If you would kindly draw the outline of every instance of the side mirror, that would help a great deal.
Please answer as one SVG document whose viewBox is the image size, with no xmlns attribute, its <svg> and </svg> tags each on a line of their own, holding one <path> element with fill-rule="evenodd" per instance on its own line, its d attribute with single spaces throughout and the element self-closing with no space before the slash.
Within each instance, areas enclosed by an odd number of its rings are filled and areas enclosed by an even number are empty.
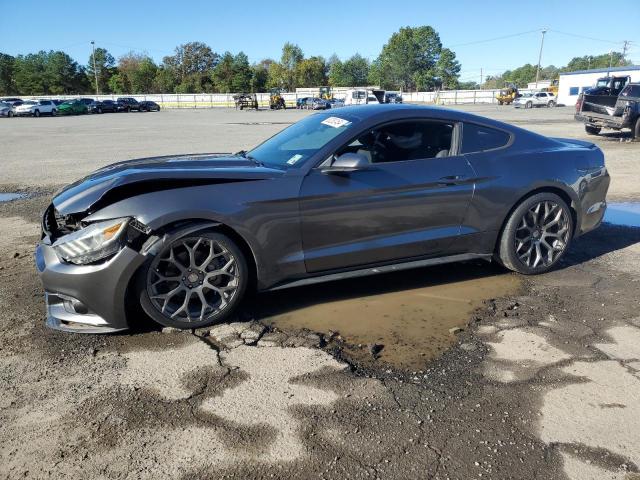
<svg viewBox="0 0 640 480">
<path fill-rule="evenodd" d="M 322 172 L 328 174 L 342 174 L 367 169 L 371 165 L 368 158 L 362 154 L 348 152 L 337 157 L 331 165 L 322 169 Z"/>
</svg>

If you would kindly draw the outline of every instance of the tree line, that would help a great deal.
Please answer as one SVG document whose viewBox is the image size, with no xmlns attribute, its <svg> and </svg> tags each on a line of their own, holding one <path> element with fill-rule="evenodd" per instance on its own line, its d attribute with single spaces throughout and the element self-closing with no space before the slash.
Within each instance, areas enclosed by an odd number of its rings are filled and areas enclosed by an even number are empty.
<svg viewBox="0 0 640 480">
<path fill-rule="evenodd" d="M 621 52 L 612 52 L 599 55 L 588 55 L 572 58 L 565 67 L 558 67 L 551 65 L 540 69 L 539 80 L 552 80 L 558 78 L 560 73 L 592 69 L 622 66 L 628 66 L 633 63 L 627 60 Z M 482 86 L 484 89 L 494 89 L 501 88 L 508 84 L 514 84 L 518 87 L 526 87 L 529 82 L 535 82 L 537 66 L 528 63 L 513 70 L 507 70 L 500 75 L 488 76 Z"/>
<path fill-rule="evenodd" d="M 337 57 L 305 56 L 300 46 L 288 42 L 284 45 L 279 59 L 267 58 L 252 64 L 245 53 L 217 52 L 203 42 L 190 42 L 176 47 L 172 55 L 166 56 L 158 64 L 146 53 L 130 52 L 116 59 L 104 48 L 96 48 L 85 65 L 80 64 L 63 51 L 44 51 L 16 56 L 0 53 L 0 95 L 93 94 L 98 90 L 100 94 L 265 92 L 274 87 L 292 92 L 297 87 L 315 87 L 325 85 L 340 87 L 375 85 L 394 90 L 432 90 L 440 88 L 457 89 L 460 67 L 454 52 L 442 46 L 438 33 L 431 26 L 405 27 L 394 33 L 383 47 L 378 57 L 371 61 L 357 53 L 344 60 Z"/>
</svg>

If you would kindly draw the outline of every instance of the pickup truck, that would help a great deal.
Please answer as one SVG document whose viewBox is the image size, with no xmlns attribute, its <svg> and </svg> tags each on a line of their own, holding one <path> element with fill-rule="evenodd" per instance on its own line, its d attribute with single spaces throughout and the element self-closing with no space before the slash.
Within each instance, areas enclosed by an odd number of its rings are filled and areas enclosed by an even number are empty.
<svg viewBox="0 0 640 480">
<path fill-rule="evenodd" d="M 581 97 L 576 105 L 575 119 L 585 124 L 586 134 L 597 135 L 603 127 L 617 130 L 630 129 L 635 139 L 640 141 L 640 83 L 629 83 L 616 95 L 591 94 L 586 92 Z"/>
</svg>

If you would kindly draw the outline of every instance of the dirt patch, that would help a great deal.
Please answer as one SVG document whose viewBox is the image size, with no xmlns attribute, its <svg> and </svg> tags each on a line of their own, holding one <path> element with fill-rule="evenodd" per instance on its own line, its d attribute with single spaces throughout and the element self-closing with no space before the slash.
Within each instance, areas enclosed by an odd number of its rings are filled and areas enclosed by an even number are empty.
<svg viewBox="0 0 640 480">
<path fill-rule="evenodd" d="M 486 300 L 516 293 L 521 284 L 520 278 L 487 265 L 468 264 L 463 266 L 427 268 L 395 275 L 351 281 L 323 288 L 318 295 L 299 289 L 303 297 L 310 296 L 298 306 L 286 312 L 271 314 L 269 309 L 279 302 L 280 294 L 266 299 L 263 322 L 286 332 L 305 328 L 329 336 L 337 332 L 346 343 L 348 356 L 360 360 L 375 356 L 382 362 L 401 368 L 421 368 L 429 360 L 438 356 L 456 341 L 455 333 L 465 328 L 475 310 Z M 326 288 L 346 292 L 338 295 L 327 293 Z"/>
</svg>

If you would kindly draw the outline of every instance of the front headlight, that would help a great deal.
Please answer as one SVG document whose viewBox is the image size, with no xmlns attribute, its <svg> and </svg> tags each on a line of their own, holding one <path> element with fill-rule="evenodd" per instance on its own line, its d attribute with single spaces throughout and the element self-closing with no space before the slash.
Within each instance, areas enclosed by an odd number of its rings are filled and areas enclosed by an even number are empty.
<svg viewBox="0 0 640 480">
<path fill-rule="evenodd" d="M 122 246 L 121 237 L 130 219 L 128 218 L 121 218 L 112 220 L 94 223 L 73 233 L 66 235 L 58 240 L 52 245 L 58 257 L 62 260 L 70 263 L 79 264 L 85 264 L 92 263 L 110 256 L 117 252 Z"/>
</svg>

